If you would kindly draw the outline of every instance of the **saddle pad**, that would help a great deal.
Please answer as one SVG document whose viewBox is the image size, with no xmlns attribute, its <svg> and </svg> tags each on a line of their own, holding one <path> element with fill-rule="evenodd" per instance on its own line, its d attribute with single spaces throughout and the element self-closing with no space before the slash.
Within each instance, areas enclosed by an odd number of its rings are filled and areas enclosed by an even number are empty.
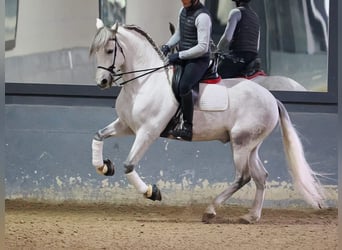
<svg viewBox="0 0 342 250">
<path fill-rule="evenodd" d="M 227 89 L 225 86 L 217 84 L 210 84 L 200 83 L 199 86 L 199 94 L 198 107 L 200 110 L 207 111 L 223 111 L 227 109 L 228 107 L 228 94 Z"/>
<path fill-rule="evenodd" d="M 219 76 L 215 78 L 206 79 L 202 79 L 201 81 L 202 83 L 211 84 L 215 84 L 219 83 L 222 79 L 221 76 Z"/>
</svg>

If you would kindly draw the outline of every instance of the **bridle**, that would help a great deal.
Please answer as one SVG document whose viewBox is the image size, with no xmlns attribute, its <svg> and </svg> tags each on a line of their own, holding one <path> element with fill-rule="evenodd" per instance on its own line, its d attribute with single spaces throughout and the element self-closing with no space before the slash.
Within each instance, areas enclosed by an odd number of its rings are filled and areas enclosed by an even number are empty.
<svg viewBox="0 0 342 250">
<path fill-rule="evenodd" d="M 138 70 L 126 72 L 119 73 L 115 73 L 115 68 L 116 70 L 115 64 L 118 48 L 119 48 L 124 58 L 126 58 L 123 49 L 116 37 L 115 37 L 109 40 L 115 42 L 113 61 L 112 65 L 108 67 L 98 66 L 97 67 L 98 69 L 102 69 L 107 71 L 111 74 L 113 81 L 111 82 L 115 82 L 122 78 L 123 75 L 132 74 L 130 73 L 146 72 L 135 77 L 125 81 L 119 84 L 121 86 L 125 85 L 127 83 L 144 76 L 152 73 L 160 69 L 165 68 L 169 66 L 169 64 L 164 65 L 162 66 L 151 68 Z"/>
<path fill-rule="evenodd" d="M 98 66 L 97 67 L 97 68 L 106 70 L 110 72 L 111 74 L 115 75 L 115 71 L 114 73 L 115 67 L 115 61 L 117 53 L 118 46 L 121 52 L 125 59 L 125 55 L 121 46 L 118 42 L 116 38 L 117 37 L 113 38 L 109 39 L 109 41 L 113 41 L 115 42 L 114 55 L 113 61 L 112 65 L 108 67 Z"/>
</svg>

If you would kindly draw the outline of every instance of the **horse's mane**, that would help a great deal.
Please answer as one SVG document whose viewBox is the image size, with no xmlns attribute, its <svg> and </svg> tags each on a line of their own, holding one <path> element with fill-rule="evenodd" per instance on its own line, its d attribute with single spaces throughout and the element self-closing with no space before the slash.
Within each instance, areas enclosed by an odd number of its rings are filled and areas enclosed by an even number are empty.
<svg viewBox="0 0 342 250">
<path fill-rule="evenodd" d="M 164 56 L 162 52 L 161 52 L 159 48 L 154 41 L 150 36 L 149 34 L 148 34 L 138 26 L 134 25 L 127 25 L 127 24 L 122 27 L 125 28 L 129 30 L 133 30 L 145 37 L 147 40 L 157 52 L 162 59 L 164 58 Z"/>
<path fill-rule="evenodd" d="M 108 41 L 115 38 L 115 34 L 116 35 L 114 31 L 107 27 L 103 27 L 98 30 L 94 38 L 90 48 L 90 55 L 93 55 L 96 51 L 105 46 Z M 135 25 L 123 25 L 122 27 L 126 29 L 135 31 L 141 35 L 146 38 L 146 39 L 152 46 L 157 52 L 159 56 L 164 60 L 164 56 L 156 44 L 150 36 L 144 31 L 139 27 Z"/>
<path fill-rule="evenodd" d="M 91 45 L 89 54 L 91 56 L 97 51 L 101 48 L 105 46 L 109 40 L 114 39 L 115 35 L 115 32 L 109 28 L 108 27 L 104 27 L 99 29 L 98 29 L 96 34 Z"/>
</svg>

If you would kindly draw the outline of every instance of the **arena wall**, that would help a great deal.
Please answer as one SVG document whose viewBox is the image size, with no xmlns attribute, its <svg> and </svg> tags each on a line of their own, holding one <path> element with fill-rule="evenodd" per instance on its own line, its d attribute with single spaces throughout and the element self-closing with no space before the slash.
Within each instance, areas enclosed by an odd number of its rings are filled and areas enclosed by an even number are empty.
<svg viewBox="0 0 342 250">
<path fill-rule="evenodd" d="M 106 139 L 104 146 L 104 157 L 111 159 L 116 165 L 116 174 L 112 177 L 99 176 L 91 164 L 91 141 L 96 131 L 113 121 L 116 116 L 115 109 L 110 107 L 29 105 L 13 105 L 6 105 L 6 131 L 5 135 L 6 161 L 6 175 L 5 182 L 7 199 L 29 199 L 59 202 L 70 200 L 82 202 L 151 203 L 136 192 L 134 188 L 128 184 L 124 172 L 123 163 L 133 142 L 133 137 Z M 156 141 L 143 158 L 136 169 L 146 183 L 156 183 L 161 190 L 163 197 L 162 204 L 179 204 L 207 203 L 225 188 L 235 179 L 230 145 L 219 142 L 182 142 L 161 138 Z M 299 132 L 304 145 L 307 159 L 314 170 L 322 173 L 325 177 L 320 179 L 327 189 L 329 206 L 337 206 L 337 114 L 317 113 L 290 112 L 291 117 Z M 274 132 L 262 145 L 260 155 L 265 167 L 269 172 L 265 202 L 265 206 L 306 206 L 301 197 L 293 188 L 291 178 L 288 171 L 284 154 L 280 131 L 278 127 Z M 255 186 L 252 182 L 236 193 L 228 203 L 249 204 L 254 195 Z"/>
</svg>

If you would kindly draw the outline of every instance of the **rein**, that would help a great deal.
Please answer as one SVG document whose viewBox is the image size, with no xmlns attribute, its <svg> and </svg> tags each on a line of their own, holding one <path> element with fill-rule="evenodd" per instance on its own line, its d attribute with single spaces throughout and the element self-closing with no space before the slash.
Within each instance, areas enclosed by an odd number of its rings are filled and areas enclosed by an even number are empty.
<svg viewBox="0 0 342 250">
<path fill-rule="evenodd" d="M 114 79 L 114 82 L 122 78 L 123 75 L 134 73 L 143 72 L 147 72 L 142 74 L 141 74 L 135 77 L 125 81 L 121 83 L 120 82 L 120 86 L 122 86 L 126 84 L 127 83 L 144 76 L 152 73 L 159 70 L 160 69 L 168 67 L 171 64 L 167 64 L 162 66 L 151 68 L 138 70 L 116 74 L 111 72 L 111 73 L 114 77 L 113 78 L 116 76 L 118 78 Z"/>
<path fill-rule="evenodd" d="M 146 72 L 131 79 L 125 81 L 119 84 L 121 86 L 125 85 L 126 84 L 139 78 L 157 71 L 160 69 L 168 67 L 170 65 L 169 63 L 165 65 L 157 67 L 145 69 L 135 70 L 133 71 L 116 74 L 114 71 L 116 67 L 115 66 L 115 61 L 117 53 L 118 46 L 121 52 L 125 59 L 125 55 L 121 46 L 116 38 L 116 37 L 112 39 L 110 39 L 115 41 L 115 45 L 114 52 L 113 61 L 112 65 L 107 68 L 108 67 L 98 66 L 96 67 L 110 72 L 112 76 L 113 80 L 113 82 L 115 82 L 120 79 L 121 79 L 123 75 L 132 74 L 130 73 Z"/>
</svg>

